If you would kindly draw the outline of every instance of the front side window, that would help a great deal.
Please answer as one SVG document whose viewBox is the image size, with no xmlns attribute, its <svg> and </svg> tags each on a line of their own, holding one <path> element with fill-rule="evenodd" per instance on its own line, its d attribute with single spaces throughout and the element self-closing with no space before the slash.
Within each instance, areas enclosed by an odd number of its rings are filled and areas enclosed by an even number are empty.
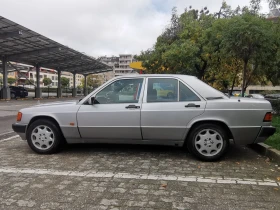
<svg viewBox="0 0 280 210">
<path fill-rule="evenodd" d="M 143 83 L 143 78 L 139 79 L 124 79 L 116 81 L 106 87 L 98 93 L 97 94 L 95 98 L 95 103 L 98 104 L 105 104 L 126 103 L 138 103 Z"/>
<path fill-rule="evenodd" d="M 147 102 L 174 102 L 178 101 L 178 80 L 170 78 L 150 78 L 149 80 L 148 78 L 147 98 Z"/>
</svg>

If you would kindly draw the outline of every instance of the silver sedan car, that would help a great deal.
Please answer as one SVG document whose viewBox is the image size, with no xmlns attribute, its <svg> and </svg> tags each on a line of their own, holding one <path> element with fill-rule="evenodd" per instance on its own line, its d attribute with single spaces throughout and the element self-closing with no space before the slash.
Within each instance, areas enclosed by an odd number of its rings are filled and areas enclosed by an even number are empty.
<svg viewBox="0 0 280 210">
<path fill-rule="evenodd" d="M 27 141 L 31 149 L 40 154 L 46 154 L 58 152 L 63 143 L 114 143 L 168 145 L 181 147 L 186 146 L 191 153 L 201 160 L 211 161 L 220 159 L 226 152 L 232 139 L 235 144 L 243 145 L 252 144 L 264 141 L 275 132 L 275 128 L 271 126 L 272 110 L 270 102 L 263 100 L 244 98 L 230 98 L 196 78 L 192 76 L 180 75 L 149 75 L 124 76 L 117 77 L 109 81 L 78 102 L 65 102 L 39 105 L 20 110 L 17 117 L 17 122 L 11 127 L 20 135 L 22 139 Z"/>
</svg>

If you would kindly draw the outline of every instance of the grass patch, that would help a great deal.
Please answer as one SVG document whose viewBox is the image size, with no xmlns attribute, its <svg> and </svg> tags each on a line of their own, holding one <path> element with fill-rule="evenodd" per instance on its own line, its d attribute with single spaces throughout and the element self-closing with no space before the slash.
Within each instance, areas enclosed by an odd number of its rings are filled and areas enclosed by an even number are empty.
<svg viewBox="0 0 280 210">
<path fill-rule="evenodd" d="M 278 116 L 274 115 L 272 120 L 272 124 L 275 128 L 276 126 L 276 131 L 274 135 L 268 138 L 264 143 L 271 146 L 276 149 L 280 150 L 280 116 Z"/>
</svg>

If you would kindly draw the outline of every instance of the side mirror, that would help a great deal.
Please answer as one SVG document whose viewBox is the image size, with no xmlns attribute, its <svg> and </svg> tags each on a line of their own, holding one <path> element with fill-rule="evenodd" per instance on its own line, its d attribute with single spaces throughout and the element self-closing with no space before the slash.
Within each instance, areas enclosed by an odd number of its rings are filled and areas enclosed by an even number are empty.
<svg viewBox="0 0 280 210">
<path fill-rule="evenodd" d="M 95 97 L 91 97 L 91 105 L 94 105 L 95 101 Z"/>
</svg>

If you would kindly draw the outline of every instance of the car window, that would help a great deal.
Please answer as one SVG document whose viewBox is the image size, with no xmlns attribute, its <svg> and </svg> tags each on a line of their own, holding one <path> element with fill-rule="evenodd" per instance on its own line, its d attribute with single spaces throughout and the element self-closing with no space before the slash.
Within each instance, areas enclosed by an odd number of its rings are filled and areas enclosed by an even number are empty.
<svg viewBox="0 0 280 210">
<path fill-rule="evenodd" d="M 186 86 L 183 83 L 179 82 L 179 101 L 200 101 L 200 98 L 195 94 Z"/>
<path fill-rule="evenodd" d="M 124 79 L 116 81 L 107 86 L 98 93 L 95 98 L 95 103 L 98 104 L 104 104 L 125 103 L 138 103 L 140 95 L 142 88 L 143 80 L 142 78 L 140 79 Z"/>
<path fill-rule="evenodd" d="M 148 79 L 147 98 L 147 102 L 173 102 L 178 101 L 178 80 L 170 78 L 150 78 Z"/>
</svg>

